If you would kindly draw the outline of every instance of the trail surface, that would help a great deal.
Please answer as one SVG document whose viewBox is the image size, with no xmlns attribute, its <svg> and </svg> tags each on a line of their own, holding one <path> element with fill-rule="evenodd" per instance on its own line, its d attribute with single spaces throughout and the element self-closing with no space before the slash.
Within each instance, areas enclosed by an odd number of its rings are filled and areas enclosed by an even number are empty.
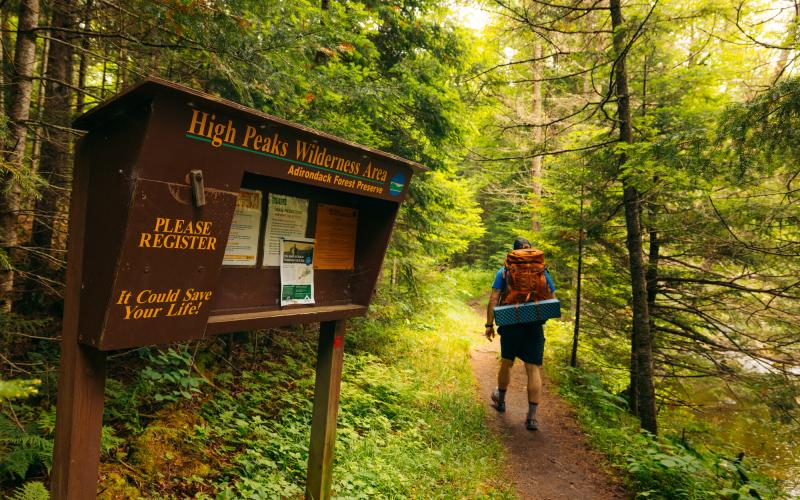
<svg viewBox="0 0 800 500">
<path fill-rule="evenodd" d="M 479 342 L 472 350 L 472 367 L 478 383 L 481 398 L 487 408 L 486 412 L 489 425 L 501 434 L 506 448 L 506 475 L 514 484 L 519 498 L 540 500 L 559 499 L 576 499 L 583 500 L 628 498 L 621 486 L 605 470 L 609 468 L 603 457 L 588 447 L 567 404 L 549 390 L 549 382 L 545 378 L 543 397 L 536 415 L 540 430 L 531 432 L 525 429 L 524 422 L 527 410 L 526 379 L 523 364 L 518 359 L 513 368 L 511 383 L 506 398 L 506 413 L 499 413 L 491 406 L 490 393 L 495 388 L 499 354 L 499 341 L 497 337 L 493 342 Z"/>
</svg>

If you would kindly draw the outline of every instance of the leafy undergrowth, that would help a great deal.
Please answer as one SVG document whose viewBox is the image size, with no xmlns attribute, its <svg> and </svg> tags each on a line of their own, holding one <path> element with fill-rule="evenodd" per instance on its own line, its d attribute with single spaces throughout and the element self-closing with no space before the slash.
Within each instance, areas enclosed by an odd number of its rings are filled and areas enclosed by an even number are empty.
<svg viewBox="0 0 800 500">
<path fill-rule="evenodd" d="M 145 365 L 133 383 L 110 383 L 107 413 L 112 435 L 101 469 L 101 498 L 282 498 L 303 496 L 312 405 L 317 330 L 299 328 L 252 333 L 192 347 L 140 351 L 138 356 Z M 353 321 L 347 337 L 337 436 L 333 495 L 351 498 L 449 498 L 512 497 L 511 491 L 499 477 L 502 447 L 483 425 L 483 407 L 474 399 L 465 326 L 473 316 L 460 301 L 447 301 L 442 292 L 433 295 L 442 298 L 414 308 L 402 301 L 382 300 L 370 319 Z"/>
<path fill-rule="evenodd" d="M 732 450 L 711 449 L 702 442 L 691 442 L 683 436 L 667 434 L 657 438 L 639 429 L 638 420 L 627 412 L 627 400 L 607 388 L 599 375 L 583 368 L 569 368 L 561 354 L 569 352 L 572 335 L 570 323 L 550 321 L 546 328 L 548 345 L 545 367 L 550 379 L 555 382 L 562 397 L 570 402 L 575 409 L 582 428 L 593 446 L 607 455 L 612 465 L 620 470 L 629 483 L 629 490 L 636 493 L 637 498 L 694 499 L 723 498 L 727 499 L 780 498 L 784 496 L 775 482 L 757 471 L 757 466 L 748 459 L 744 459 Z"/>
</svg>

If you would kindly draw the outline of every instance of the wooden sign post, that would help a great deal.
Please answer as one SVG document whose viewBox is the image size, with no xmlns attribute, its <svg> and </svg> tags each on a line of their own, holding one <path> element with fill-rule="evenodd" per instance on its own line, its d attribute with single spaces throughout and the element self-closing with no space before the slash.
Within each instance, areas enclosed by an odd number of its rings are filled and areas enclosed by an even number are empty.
<svg viewBox="0 0 800 500">
<path fill-rule="evenodd" d="M 166 81 L 149 79 L 77 119 L 74 126 L 88 131 L 77 145 L 70 222 L 68 269 L 57 407 L 56 438 L 51 492 L 55 499 L 87 499 L 96 495 L 107 351 L 202 338 L 221 333 L 314 322 L 321 322 L 306 497 L 316 499 L 329 497 L 346 319 L 367 313 L 400 203 L 404 200 L 412 174 L 424 169 L 421 165 L 243 107 Z"/>
</svg>

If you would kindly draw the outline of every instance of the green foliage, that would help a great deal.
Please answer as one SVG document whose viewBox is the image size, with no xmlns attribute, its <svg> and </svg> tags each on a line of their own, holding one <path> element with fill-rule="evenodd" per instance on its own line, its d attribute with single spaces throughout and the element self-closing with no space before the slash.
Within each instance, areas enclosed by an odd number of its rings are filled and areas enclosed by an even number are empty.
<svg viewBox="0 0 800 500">
<path fill-rule="evenodd" d="M 5 270 L 9 270 L 13 268 L 13 265 L 5 249 L 0 249 L 0 269 Z"/>
<path fill-rule="evenodd" d="M 164 351 L 158 351 L 154 354 L 149 350 L 145 351 L 145 357 L 151 364 L 143 368 L 141 372 L 142 379 L 151 384 L 154 398 L 156 402 L 169 401 L 175 402 L 180 398 L 190 399 L 201 392 L 200 388 L 204 380 L 195 374 L 193 356 L 186 350 L 178 350 L 171 348 Z"/>
<path fill-rule="evenodd" d="M 87 64 L 85 87 L 89 107 L 142 74 L 159 75 L 273 114 L 422 162 L 432 170 L 415 176 L 397 222 L 372 316 L 351 322 L 339 439 L 353 453 L 340 461 L 337 491 L 346 496 L 429 496 L 431 491 L 414 487 L 416 477 L 445 482 L 450 496 L 481 495 L 468 479 L 460 490 L 449 477 L 487 477 L 467 468 L 497 451 L 472 449 L 486 443 L 476 406 L 467 395 L 462 340 L 454 332 L 468 327 L 457 319 L 461 301 L 485 300 L 492 273 L 461 268 L 443 276 L 443 266 L 466 263 L 494 271 L 516 236 L 526 236 L 545 251 L 566 312 L 570 310 L 579 233 L 584 235 L 581 372 L 570 374 L 564 386 L 586 405 L 585 417 L 619 465 L 630 472 L 642 496 L 658 496 L 673 487 L 677 496 L 745 496 L 761 479 L 738 485 L 730 461 L 671 438 L 659 441 L 634 431 L 624 412 L 629 360 L 630 290 L 619 181 L 624 178 L 644 194 L 641 227 L 661 245 L 656 297 L 650 309 L 656 336 L 656 376 L 667 435 L 682 427 L 711 430 L 703 441 L 735 440 L 734 432 L 707 415 L 703 424 L 683 421 L 688 410 L 669 406 L 698 396 L 703 387 L 717 405 L 730 386 L 751 408 L 736 420 L 780 437 L 791 458 L 798 418 L 796 378 L 752 374 L 731 358 L 732 348 L 786 367 L 798 359 L 796 335 L 800 306 L 796 296 L 798 269 L 797 159 L 800 142 L 800 80 L 771 73 L 777 49 L 754 46 L 741 29 L 767 41 L 773 26 L 787 27 L 775 46 L 796 45 L 796 20 L 786 21 L 781 6 L 767 23 L 759 2 L 661 1 L 627 55 L 636 143 L 593 147 L 617 137 L 609 70 L 616 67 L 609 46 L 607 13 L 600 9 L 573 16 L 552 3 L 539 11 L 535 2 L 495 2 L 509 7 L 480 35 L 454 25 L 449 4 L 434 0 L 338 1 L 296 0 L 203 2 L 134 0 L 121 8 L 97 2 L 73 41 Z M 121 354 L 108 382 L 102 446 L 106 461 L 142 458 L 164 488 L 174 495 L 273 496 L 301 494 L 313 369 L 314 335 L 304 331 L 261 333 L 248 345 L 215 342 Z M 43 383 L 37 398 L 33 381 L 0 381 L 0 402 L 26 397 L 2 417 L 0 472 L 15 483 L 47 469 L 46 447 L 53 430 L 55 345 L 30 338 L 56 328 L 39 300 L 30 297 L 32 318 L 0 313 L 5 357 L 25 363 Z M 559 52 L 541 63 L 546 127 L 542 144 L 532 143 L 530 50 L 536 43 Z M 146 461 L 147 447 L 192 458 L 187 477 L 171 477 L 157 460 Z M 34 156 L 20 169 L 0 171 L 15 176 L 27 198 L 35 198 L 42 187 Z M 538 152 L 574 149 L 576 153 L 543 157 L 542 200 L 532 197 L 531 161 Z M 197 466 L 192 450 L 180 449 L 184 435 L 215 464 L 214 473 Z M 642 21 L 653 2 L 625 4 L 630 27 Z M 46 116 L 48 101 L 34 93 L 32 117 Z M 18 265 L 0 248 L 0 269 Z M 450 383 L 455 395 L 430 391 Z M 164 414 L 200 416 L 173 422 Z M 6 131 L 5 117 L 0 117 L 0 139 Z"/>
<path fill-rule="evenodd" d="M 734 163 L 736 179 L 740 181 L 746 178 L 771 173 L 785 166 L 787 161 L 797 161 L 800 136 L 797 132 L 797 128 L 800 123 L 800 78 L 791 78 L 779 82 L 768 90 L 749 101 L 732 105 L 726 111 L 718 139 L 734 147 L 728 151 L 727 157 Z"/>
<path fill-rule="evenodd" d="M 15 340 L 15 335 L 21 334 L 26 335 L 41 335 L 51 329 L 54 322 L 52 318 L 46 317 L 28 317 L 12 312 L 10 313 L 4 313 L 0 314 L 0 333 L 4 341 L 10 343 Z"/>
<path fill-rule="evenodd" d="M 8 413 L 0 413 L 0 478 L 6 479 L 11 478 L 25 479 L 30 469 L 49 469 L 51 464 L 53 447 L 52 435 L 54 428 L 54 414 L 52 420 L 47 418 L 44 413 L 40 416 L 39 420 L 22 425 L 12 405 L 11 400 L 22 399 L 37 394 L 41 380 L 20 380 L 0 381 L 0 403 L 6 402 L 9 406 Z M 32 492 L 36 491 L 36 483 L 29 483 Z M 22 487 L 17 493 L 28 490 Z"/>
<path fill-rule="evenodd" d="M 596 373 L 580 368 L 575 369 L 563 366 L 561 354 L 569 339 L 568 324 L 554 324 L 548 328 L 548 340 L 557 344 L 548 348 L 551 356 L 557 356 L 545 365 L 550 376 L 557 380 L 560 394 L 576 408 L 580 423 L 593 446 L 607 455 L 612 465 L 627 471 L 631 490 L 636 493 L 637 498 L 675 498 L 694 499 L 717 498 L 778 498 L 782 495 L 776 482 L 759 472 L 753 461 L 737 457 L 734 449 L 713 449 L 703 442 L 690 443 L 685 435 L 668 435 L 658 438 L 639 430 L 638 421 L 627 412 L 627 400 L 614 392 L 604 381 L 609 374 Z"/>
<path fill-rule="evenodd" d="M 579 418 L 593 445 L 608 455 L 612 464 L 625 469 L 630 473 L 631 486 L 637 497 L 702 499 L 715 497 L 732 498 L 750 498 L 756 492 L 763 498 L 774 498 L 780 495 L 775 482 L 756 472 L 747 463 L 735 458 L 732 453 L 728 456 L 706 449 L 695 448 L 683 438 L 669 436 L 657 439 L 643 431 L 637 432 L 637 421 L 626 413 L 626 401 L 610 392 L 600 382 L 598 377 L 580 370 L 564 369 L 560 376 L 559 388 L 563 396 L 578 408 Z"/>
<path fill-rule="evenodd" d="M 41 380 L 36 379 L 30 380 L 0 380 L 0 403 L 7 400 L 22 399 L 37 394 L 39 385 L 41 384 Z"/>
<path fill-rule="evenodd" d="M 45 487 L 44 484 L 38 481 L 26 482 L 23 486 L 16 489 L 9 498 L 9 500 L 49 500 L 50 496 L 48 491 Z"/>
<path fill-rule="evenodd" d="M 88 38 L 74 37 L 75 46 L 86 46 L 85 111 L 142 75 L 158 75 L 348 139 L 395 153 L 426 164 L 432 171 L 415 178 L 399 219 L 387 262 L 396 262 L 395 287 L 377 307 L 406 327 L 405 319 L 414 316 L 418 304 L 407 297 L 422 290 L 440 265 L 484 233 L 472 184 L 453 175 L 460 160 L 452 148 L 463 143 L 470 117 L 460 80 L 463 70 L 474 55 L 468 34 L 453 24 L 448 10 L 435 1 L 330 2 L 327 10 L 316 0 L 285 1 L 232 0 L 223 6 L 199 2 L 155 2 L 135 0 L 119 10 L 95 3 L 87 13 L 91 21 L 80 29 Z M 275 412 L 264 411 L 256 430 L 274 436 L 257 446 L 278 468 L 249 466 L 245 455 L 219 467 L 242 477 L 238 484 L 194 471 L 187 480 L 196 490 L 215 489 L 278 495 L 278 491 L 297 492 L 298 472 L 304 470 L 304 440 L 297 434 L 307 428 L 307 414 L 312 346 L 305 342 L 306 352 L 297 352 L 298 345 L 284 346 L 279 334 L 269 341 L 288 355 L 274 359 L 270 369 L 285 375 L 266 382 L 262 365 L 228 369 L 214 342 L 193 352 L 180 347 L 115 354 L 109 364 L 102 446 L 104 461 L 129 460 L 139 456 L 136 442 L 153 443 L 164 437 L 147 434 L 166 408 L 187 406 L 197 409 L 211 398 L 226 400 L 218 410 L 223 429 L 234 431 L 237 420 L 248 422 L 255 408 L 295 405 L 302 409 L 285 417 L 285 435 L 273 431 Z M 39 422 L 51 432 L 57 353 L 54 347 L 30 338 L 43 335 L 34 322 L 55 331 L 57 322 L 44 317 L 45 303 L 31 295 L 26 297 L 33 319 L 0 314 L 0 331 L 28 336 L 4 336 L 7 354 L 30 361 L 43 381 L 41 397 L 23 404 L 18 419 L 24 428 Z M 383 353 L 394 332 L 387 330 L 387 321 L 371 319 L 359 323 L 372 333 L 360 336 L 359 345 Z M 23 174 L 35 171 L 36 159 L 17 174 L 27 194 L 42 189 L 39 177 Z M 228 452 L 237 455 L 249 445 L 247 439 L 234 440 L 227 433 L 217 441 Z M 352 427 L 377 426 L 380 418 L 354 403 L 354 411 L 362 412 Z M 108 31 L 123 34 L 117 46 L 91 33 Z M 48 275 L 46 292 L 56 296 L 59 284 Z M 45 466 L 30 457 L 28 478 Z M 39 109 L 34 94 L 32 116 L 44 116 L 49 109 Z M 291 441 L 298 456 L 285 453 L 283 440 Z M 306 388 L 295 395 L 293 380 L 302 380 Z M 270 475 L 272 470 L 280 471 L 259 486 L 251 482 Z M 7 386 L 16 395 L 23 383 Z M 209 409 L 208 419 L 215 420 L 218 413 Z M 0 268 L 7 255 L 0 249 Z M 48 248 L 47 255 L 64 255 Z M 239 388 L 245 376 L 247 391 Z"/>
<path fill-rule="evenodd" d="M 7 478 L 14 478 L 25 479 L 30 469 L 49 470 L 52 461 L 53 441 L 46 429 L 41 429 L 34 423 L 21 427 L 19 423 L 4 415 L 0 415 L 0 476 Z"/>
<path fill-rule="evenodd" d="M 101 432 L 101 441 L 100 445 L 101 453 L 101 457 L 107 458 L 126 441 L 122 438 L 117 436 L 114 428 L 109 426 L 103 425 Z"/>
</svg>

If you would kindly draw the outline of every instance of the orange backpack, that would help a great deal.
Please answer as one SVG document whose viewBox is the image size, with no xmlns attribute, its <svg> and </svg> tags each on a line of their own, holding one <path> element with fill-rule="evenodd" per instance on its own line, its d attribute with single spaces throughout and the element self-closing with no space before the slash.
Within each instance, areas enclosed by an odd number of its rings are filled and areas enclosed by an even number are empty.
<svg viewBox="0 0 800 500">
<path fill-rule="evenodd" d="M 515 250 L 507 254 L 505 261 L 505 276 L 506 286 L 501 301 L 501 305 L 515 304 L 550 299 L 554 297 L 549 285 L 545 276 L 545 268 L 544 252 L 538 249 L 528 248 Z"/>
</svg>

